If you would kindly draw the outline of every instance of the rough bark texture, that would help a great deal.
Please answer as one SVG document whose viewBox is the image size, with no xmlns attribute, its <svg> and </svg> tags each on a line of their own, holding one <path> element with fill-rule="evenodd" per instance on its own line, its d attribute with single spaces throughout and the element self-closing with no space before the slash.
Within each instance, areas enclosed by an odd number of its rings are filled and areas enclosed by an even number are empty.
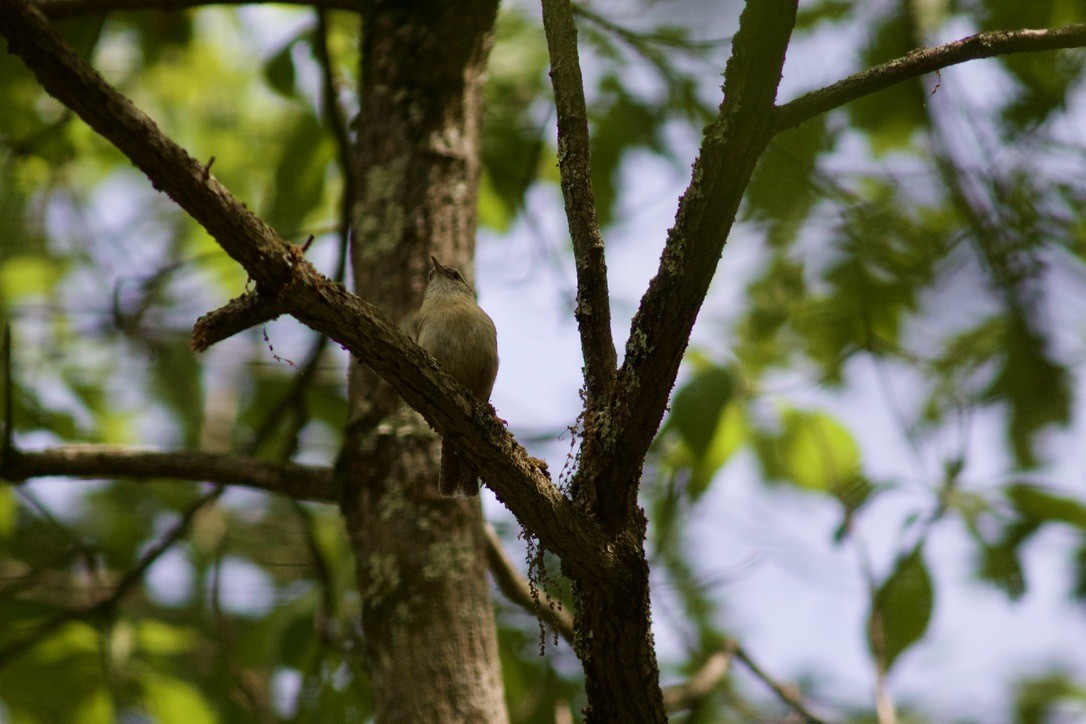
<svg viewBox="0 0 1086 724">
<path fill-rule="evenodd" d="M 352 416 L 347 438 L 344 504 L 362 598 L 362 619 L 377 722 L 502 722 L 507 721 L 494 617 L 486 574 L 485 538 L 480 500 L 451 501 L 437 494 L 439 443 L 428 427 L 370 368 L 357 364 L 352 367 L 350 391 Z M 361 104 L 357 144 L 359 193 L 354 205 L 352 262 L 358 294 L 406 328 L 420 304 L 431 253 L 470 272 L 475 240 L 483 72 L 496 5 L 492 0 L 469 0 L 465 2 L 375 3 L 364 11 Z"/>
<path fill-rule="evenodd" d="M 456 444 L 532 534 L 561 557 L 576 597 L 575 647 L 585 666 L 589 720 L 607 722 L 664 720 L 649 618 L 648 571 L 643 548 L 645 521 L 636 499 L 643 456 L 659 424 L 683 351 L 753 167 L 773 134 L 842 103 L 909 77 L 973 57 L 1084 44 L 1086 26 L 982 34 L 947 46 L 915 53 L 776 108 L 774 96 L 796 8 L 795 0 L 747 2 L 725 76 L 725 101 L 707 134 L 659 267 L 634 321 L 620 375 L 609 380 L 610 357 L 601 338 L 585 333 L 596 381 L 589 385 L 593 398 L 606 397 L 606 406 L 593 405 L 571 501 L 556 491 L 545 471 L 482 406 L 452 386 L 451 380 L 386 320 L 403 323 L 419 304 L 428 254 L 469 269 L 474 241 L 482 67 L 496 0 L 360 2 L 366 35 L 358 146 L 360 183 L 353 216 L 357 242 L 353 260 L 359 291 L 385 314 L 319 275 L 299 249 L 285 243 L 212 177 L 208 166 L 188 155 L 59 39 L 29 0 L 0 0 L 0 33 L 47 89 L 123 152 L 211 234 L 256 282 L 256 290 L 203 319 L 193 334 L 198 349 L 279 313 L 289 313 L 352 351 L 370 366 L 351 372 L 352 417 L 339 478 L 356 561 L 378 721 L 501 721 L 506 720 L 485 571 L 480 505 L 437 498 L 437 439 L 389 385 Z M 571 230 L 577 243 L 582 326 L 601 328 L 602 294 L 590 281 L 604 278 L 602 252 L 588 197 L 576 191 L 588 178 L 588 157 L 578 153 L 577 75 L 569 65 L 555 75 L 565 158 L 560 168 L 572 208 Z M 71 475 L 94 474 L 111 465 L 127 474 L 141 474 L 152 461 L 141 455 L 111 456 L 70 450 L 36 454 L 5 449 L 0 468 L 19 479 L 52 470 Z M 317 471 L 288 466 L 278 470 L 214 458 L 207 469 L 229 482 L 324 500 L 332 485 Z M 547 2 L 552 28 L 551 56 L 576 53 L 567 1 Z M 84 11 L 132 5 L 132 0 L 63 0 Z M 193 475 L 197 466 L 187 455 L 167 458 L 172 474 Z M 60 0 L 47 3 L 61 14 Z"/>
<path fill-rule="evenodd" d="M 590 721 L 666 721 L 650 624 L 649 578 L 644 548 L 646 521 L 636 500 L 644 457 L 658 428 L 696 317 L 714 273 L 745 188 L 758 159 L 771 137 L 775 96 L 796 11 L 796 0 L 764 0 L 746 4 L 725 74 L 724 97 L 717 119 L 707 130 L 689 188 L 681 200 L 675 226 L 670 231 L 658 270 L 634 318 L 623 364 L 613 388 L 609 409 L 591 420 L 582 449 L 581 465 L 571 485 L 575 503 L 594 516 L 622 563 L 615 578 L 603 582 L 570 570 L 577 609 L 575 646 L 585 668 Z"/>
</svg>

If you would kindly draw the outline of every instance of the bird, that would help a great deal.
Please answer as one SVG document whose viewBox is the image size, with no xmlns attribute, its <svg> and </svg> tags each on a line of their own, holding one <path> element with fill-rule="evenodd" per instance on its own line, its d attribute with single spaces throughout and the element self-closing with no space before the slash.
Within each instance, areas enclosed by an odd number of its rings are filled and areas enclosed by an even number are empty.
<svg viewBox="0 0 1086 724">
<path fill-rule="evenodd" d="M 435 256 L 431 256 L 432 265 L 417 319 L 417 343 L 432 355 L 443 369 L 480 401 L 488 403 L 495 381 L 499 364 L 496 328 L 492 319 L 477 303 L 474 292 L 457 267 L 441 265 Z M 442 439 L 438 487 L 440 494 L 450 498 L 467 498 L 477 496 L 479 491 L 478 475 L 447 440 Z"/>
</svg>

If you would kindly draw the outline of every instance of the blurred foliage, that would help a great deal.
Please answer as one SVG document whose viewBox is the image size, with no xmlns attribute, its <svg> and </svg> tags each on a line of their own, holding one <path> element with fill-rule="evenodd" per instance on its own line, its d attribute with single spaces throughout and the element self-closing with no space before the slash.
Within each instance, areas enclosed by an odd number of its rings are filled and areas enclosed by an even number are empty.
<svg viewBox="0 0 1086 724">
<path fill-rule="evenodd" d="M 976 579 L 1018 601 L 1031 589 L 1025 547 L 1047 530 L 1071 531 L 1062 568 L 1071 594 L 1086 601 L 1086 501 L 1080 481 L 1058 473 L 1083 417 L 1074 392 L 1081 386 L 1083 262 L 1082 208 L 1086 187 L 1080 172 L 1086 142 L 1070 118 L 1082 112 L 1086 55 L 1074 51 L 1007 56 L 894 86 L 779 135 L 762 158 L 746 195 L 739 234 L 761 238 L 760 256 L 739 308 L 730 312 L 724 329 L 707 333 L 708 346 L 693 346 L 651 458 L 659 483 L 647 489 L 654 546 L 700 642 L 724 635 L 722 603 L 686 601 L 699 576 L 693 560 L 676 552 L 691 544 L 682 524 L 715 487 L 750 475 L 752 461 L 765 483 L 838 506 L 840 521 L 832 540 L 857 548 L 857 578 L 869 588 L 867 635 L 873 665 L 893 680 L 940 607 L 938 531 L 961 525 L 972 547 Z M 983 0 L 943 3 L 822 1 L 802 5 L 790 59 L 801 42 L 824 48 L 835 35 L 858 38 L 854 71 L 900 56 L 911 50 L 982 30 L 1050 27 L 1086 21 L 1083 3 Z M 1082 683 L 1070 675 L 1023 680 L 1018 695 L 1016 721 L 1052 721 L 1065 697 L 1081 697 Z M 1003 429 L 1007 447 L 997 451 L 971 444 L 971 428 L 993 423 Z M 881 436 L 894 451 L 863 443 L 873 438 L 869 419 L 894 421 Z M 944 476 L 922 479 L 931 460 L 942 461 Z M 869 554 L 868 538 L 890 549 L 891 556 Z M 1005 467 L 995 480 L 977 470 L 990 471 L 997 460 Z"/>
<path fill-rule="evenodd" d="M 854 388 L 861 365 L 872 364 L 913 381 L 900 426 L 916 447 L 946 457 L 943 478 L 925 482 L 901 519 L 898 547 L 862 572 L 869 591 L 867 630 L 874 660 L 889 673 L 904 667 L 938 609 L 936 529 L 960 521 L 974 548 L 976 578 L 1016 599 L 1030 590 L 1023 547 L 1045 530 L 1073 530 L 1086 541 L 1086 507 L 1081 492 L 1052 477 L 1050 437 L 1077 421 L 1081 324 L 1049 311 L 1073 309 L 1086 253 L 1086 191 L 1080 171 L 1084 150 L 1065 124 L 1083 84 L 1083 53 L 1069 52 L 1013 55 L 985 62 L 993 107 L 973 108 L 952 74 L 898 85 L 776 137 L 756 171 L 744 203 L 742 230 L 765 239 L 758 264 L 727 332 L 728 355 L 694 348 L 648 466 L 659 482 L 645 486 L 652 560 L 684 623 L 681 661 L 663 662 L 665 673 L 687 677 L 727 642 L 725 597 L 701 574 L 687 519 L 736 461 L 747 460 L 769 486 L 824 500 L 839 512 L 834 541 L 857 546 L 871 505 L 914 474 L 874 475 L 878 451 L 833 402 Z M 371 716 L 350 554 L 337 511 L 238 490 L 203 504 L 200 486 L 166 481 L 54 481 L 0 487 L 0 719 L 15 721 L 367 721 Z M 344 362 L 296 326 L 273 323 L 201 358 L 187 349 L 192 320 L 245 286 L 244 274 L 197 225 L 152 191 L 121 155 L 46 96 L 13 55 L 0 58 L 0 314 L 14 331 L 12 409 L 16 441 L 31 447 L 62 441 L 245 451 L 272 460 L 293 457 L 331 462 L 345 416 Z M 330 273 L 346 230 L 338 228 L 344 185 L 320 95 L 317 24 L 310 11 L 282 8 L 118 13 L 63 22 L 64 35 L 165 130 L 289 240 L 316 237 L 311 255 Z M 699 4 L 683 17 L 651 1 L 626 12 L 599 4 L 577 6 L 593 143 L 593 186 L 603 223 L 623 221 L 630 160 L 647 153 L 684 170 L 682 133 L 697 134 L 715 111 L 728 40 L 703 36 Z M 558 184 L 546 50 L 535 13 L 513 6 L 500 15 L 488 78 L 479 223 L 504 232 L 526 215 L 533 186 Z M 802 4 L 792 56 L 805 57 L 851 37 L 853 71 L 962 31 L 1058 25 L 1086 20 L 1086 6 L 1076 0 L 815 1 Z M 500 647 L 511 716 L 517 722 L 550 722 L 584 704 L 579 677 L 564 646 L 542 659 L 533 617 L 500 605 Z M 974 478 L 970 448 L 947 453 L 937 443 L 982 414 L 999 416 L 1007 441 L 1005 474 L 995 482 Z M 1070 674 L 1025 672 L 1010 703 L 1019 722 L 1039 721 L 1083 701 L 1083 687 Z M 730 678 L 684 720 L 714 722 L 784 717 L 785 707 Z M 353 115 L 359 21 L 353 13 L 331 13 L 328 40 L 339 101 Z M 192 525 L 150 565 L 147 584 L 110 599 L 123 578 L 189 517 Z M 1070 589 L 1086 602 L 1086 542 L 1067 561 Z M 816 696 L 823 681 L 815 677 L 798 688 Z M 296 383 L 312 365 L 312 382 Z"/>
</svg>

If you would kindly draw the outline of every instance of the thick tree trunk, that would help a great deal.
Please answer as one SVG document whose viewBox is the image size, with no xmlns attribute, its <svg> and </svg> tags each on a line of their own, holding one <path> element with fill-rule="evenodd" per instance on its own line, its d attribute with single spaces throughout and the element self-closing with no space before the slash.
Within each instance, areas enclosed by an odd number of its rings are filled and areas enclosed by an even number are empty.
<svg viewBox="0 0 1086 724">
<path fill-rule="evenodd" d="M 667 720 L 660 683 L 651 626 L 648 567 L 642 546 L 638 545 L 626 557 L 625 575 L 619 581 L 574 581 L 574 588 L 577 616 L 575 621 L 576 651 L 584 667 L 588 703 L 587 722 L 663 722 Z"/>
<path fill-rule="evenodd" d="M 351 374 L 351 417 L 345 454 L 344 510 L 355 555 L 368 667 L 378 722 L 507 722 L 493 611 L 486 574 L 480 499 L 457 501 L 440 498 L 437 488 L 439 444 L 427 425 L 366 367 L 355 364 Z M 496 7 L 494 0 L 368 3 L 363 18 L 361 114 L 357 122 L 358 196 L 354 205 L 352 262 L 358 294 L 391 318 L 407 325 L 420 304 L 431 253 L 470 272 L 476 229 L 475 215 L 480 166 L 482 79 Z"/>
</svg>

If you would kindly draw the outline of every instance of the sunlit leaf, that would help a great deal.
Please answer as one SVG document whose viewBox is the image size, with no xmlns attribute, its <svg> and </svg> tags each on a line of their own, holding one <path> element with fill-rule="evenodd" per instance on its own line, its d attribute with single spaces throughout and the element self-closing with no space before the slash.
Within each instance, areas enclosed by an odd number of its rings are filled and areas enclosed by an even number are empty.
<svg viewBox="0 0 1086 724">
<path fill-rule="evenodd" d="M 191 650 L 196 642 L 196 635 L 191 629 L 177 626 L 166 622 L 153 619 L 143 619 L 135 623 L 135 637 L 141 650 L 151 654 L 168 656 L 182 653 Z"/>
<path fill-rule="evenodd" d="M 117 717 L 113 698 L 107 688 L 103 687 L 92 693 L 81 702 L 77 703 L 73 708 L 71 721 L 75 724 L 110 724 L 117 721 Z"/>
<path fill-rule="evenodd" d="M 859 472 L 860 456 L 858 445 L 849 431 L 832 417 L 823 413 L 788 410 L 782 416 L 782 433 L 777 440 L 777 454 L 787 479 L 808 490 L 832 491 L 855 480 Z"/>
<path fill-rule="evenodd" d="M 161 724 L 213 724 L 220 720 L 200 691 L 187 682 L 160 674 L 146 676 L 143 682 L 144 692 L 148 712 Z"/>
<path fill-rule="evenodd" d="M 0 294 L 8 302 L 17 301 L 26 297 L 49 295 L 63 275 L 63 266 L 56 261 L 43 256 L 17 256 L 8 259 L 0 265 Z"/>
<path fill-rule="evenodd" d="M 0 539 L 8 539 L 15 530 L 18 512 L 18 506 L 13 489 L 9 486 L 5 485 L 0 485 Z"/>
</svg>

